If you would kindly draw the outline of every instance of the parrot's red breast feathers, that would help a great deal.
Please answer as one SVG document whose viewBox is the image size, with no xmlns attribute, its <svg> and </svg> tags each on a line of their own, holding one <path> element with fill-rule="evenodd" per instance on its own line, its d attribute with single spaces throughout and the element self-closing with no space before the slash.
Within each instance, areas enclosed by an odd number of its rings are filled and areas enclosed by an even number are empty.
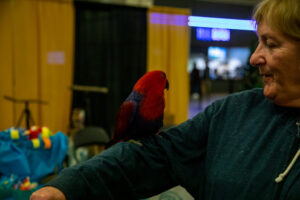
<svg viewBox="0 0 300 200">
<path fill-rule="evenodd" d="M 164 72 L 159 70 L 154 70 L 156 71 L 151 71 L 147 73 L 138 80 L 134 87 L 134 90 L 139 93 L 144 95 L 143 96 L 143 101 L 141 102 L 140 109 L 140 113 L 143 118 L 147 120 L 154 120 L 162 116 L 164 111 L 165 106 L 164 91 L 166 89 L 168 89 L 168 83 L 166 75 Z"/>
<path fill-rule="evenodd" d="M 163 93 L 162 95 L 149 94 L 149 96 L 143 100 L 142 105 L 141 103 L 140 113 L 143 118 L 147 120 L 154 120 L 162 116 L 163 116 L 165 105 L 165 101 Z"/>
</svg>

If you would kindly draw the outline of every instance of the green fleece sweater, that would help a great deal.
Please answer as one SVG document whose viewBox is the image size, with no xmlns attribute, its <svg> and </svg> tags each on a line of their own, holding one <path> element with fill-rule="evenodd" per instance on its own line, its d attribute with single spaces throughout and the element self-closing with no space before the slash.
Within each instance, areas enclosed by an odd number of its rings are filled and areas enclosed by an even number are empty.
<svg viewBox="0 0 300 200">
<path fill-rule="evenodd" d="M 254 89 L 231 95 L 224 99 L 215 102 L 193 118 L 158 135 L 141 140 L 142 146 L 129 142 L 120 143 L 105 151 L 85 163 L 63 170 L 59 177 L 48 184 L 58 188 L 63 191 L 68 200 L 72 199 L 138 199 L 152 196 L 176 185 L 182 185 L 195 199 L 212 200 L 293 200 L 300 199 L 300 158 L 282 182 L 277 183 L 273 180 L 285 170 L 299 148 L 300 138 L 297 137 L 297 130 L 296 121 L 299 114 L 298 109 L 286 108 L 277 106 L 270 100 L 264 97 L 261 89 Z"/>
</svg>

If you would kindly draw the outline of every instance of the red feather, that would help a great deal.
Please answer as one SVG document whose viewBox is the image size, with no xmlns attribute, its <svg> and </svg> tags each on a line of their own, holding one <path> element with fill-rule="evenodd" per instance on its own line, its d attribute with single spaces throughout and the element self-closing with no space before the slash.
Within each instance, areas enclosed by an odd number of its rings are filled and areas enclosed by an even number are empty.
<svg viewBox="0 0 300 200">
<path fill-rule="evenodd" d="M 128 102 L 124 102 L 120 108 L 117 118 L 117 121 L 115 129 L 115 133 L 112 139 L 115 141 L 123 139 L 122 138 L 122 137 L 126 132 L 128 125 L 132 119 L 135 107 L 134 103 L 129 101 Z"/>
<path fill-rule="evenodd" d="M 166 87 L 167 81 L 165 73 L 161 71 L 157 70 L 158 71 L 153 71 L 150 73 L 145 74 L 134 86 L 134 90 L 145 95 L 144 99 L 141 106 L 140 107 L 140 113 L 144 118 L 148 120 L 152 120 L 157 119 L 157 118 L 162 116 L 164 111 L 165 105 L 164 90 Z"/>
<path fill-rule="evenodd" d="M 168 83 L 166 75 L 163 71 L 156 70 L 147 73 L 140 78 L 136 83 L 133 88 L 133 90 L 121 106 L 118 114 L 114 133 L 111 142 L 109 142 L 108 147 L 118 142 L 122 141 L 126 141 L 130 139 L 136 139 L 147 136 L 147 135 L 156 134 L 163 125 L 163 115 L 165 106 L 164 89 L 168 89 Z"/>
</svg>

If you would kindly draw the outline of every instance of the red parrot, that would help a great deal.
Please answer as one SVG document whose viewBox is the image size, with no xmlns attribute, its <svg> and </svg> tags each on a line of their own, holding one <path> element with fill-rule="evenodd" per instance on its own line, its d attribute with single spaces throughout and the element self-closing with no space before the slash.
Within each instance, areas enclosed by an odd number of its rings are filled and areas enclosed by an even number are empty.
<svg viewBox="0 0 300 200">
<path fill-rule="evenodd" d="M 131 139 L 138 139 L 152 134 L 156 134 L 163 125 L 163 119 L 165 104 L 164 89 L 168 89 L 169 87 L 168 81 L 166 75 L 163 71 L 155 70 L 146 73 L 138 80 L 134 86 L 132 91 L 126 99 L 122 104 L 119 110 L 116 123 L 114 132 L 111 140 L 106 147 L 108 148 L 116 143 L 123 141 L 127 141 Z"/>
</svg>

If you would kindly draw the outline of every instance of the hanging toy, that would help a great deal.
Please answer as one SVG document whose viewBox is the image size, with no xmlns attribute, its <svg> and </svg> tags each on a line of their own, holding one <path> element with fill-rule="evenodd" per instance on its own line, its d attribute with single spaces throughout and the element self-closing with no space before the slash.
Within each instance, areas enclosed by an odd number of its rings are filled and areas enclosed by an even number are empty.
<svg viewBox="0 0 300 200">
<path fill-rule="evenodd" d="M 35 149 L 40 147 L 40 140 L 37 138 L 35 138 L 31 140 L 33 145 L 33 149 L 34 147 Z"/>
<path fill-rule="evenodd" d="M 26 132 L 27 136 L 28 134 L 28 139 L 31 140 L 37 138 L 38 138 L 38 137 L 41 132 L 41 128 L 40 128 L 37 126 L 33 126 L 28 130 Z"/>
<path fill-rule="evenodd" d="M 31 183 L 30 180 L 30 178 L 28 177 L 26 178 L 22 181 L 22 182 L 19 187 L 19 189 L 24 191 L 25 190 L 31 190 L 37 187 L 37 183 L 33 182 L 35 183 Z"/>
<path fill-rule="evenodd" d="M 44 145 L 44 149 L 50 149 L 52 145 L 51 140 L 48 138 L 42 138 Z"/>
<path fill-rule="evenodd" d="M 11 139 L 15 140 L 19 139 L 20 135 L 19 136 L 19 131 L 16 129 L 11 129 L 10 134 Z"/>
<path fill-rule="evenodd" d="M 53 135 L 52 134 L 52 133 L 48 127 L 44 126 L 43 126 L 41 130 L 42 138 L 48 138 Z"/>
</svg>

